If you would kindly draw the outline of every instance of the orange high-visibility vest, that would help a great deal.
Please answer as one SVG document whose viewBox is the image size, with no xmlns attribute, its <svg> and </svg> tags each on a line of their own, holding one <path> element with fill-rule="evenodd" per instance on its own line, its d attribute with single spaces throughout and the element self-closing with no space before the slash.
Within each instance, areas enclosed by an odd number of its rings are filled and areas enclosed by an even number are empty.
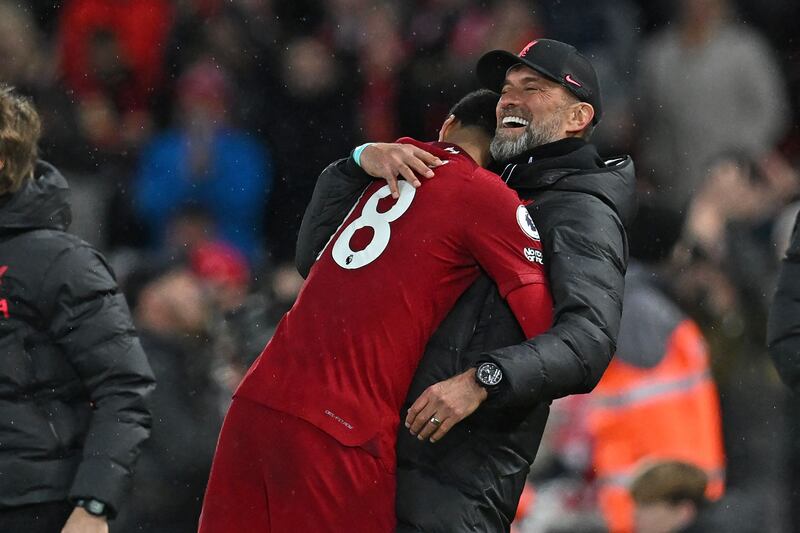
<svg viewBox="0 0 800 533">
<path fill-rule="evenodd" d="M 718 499 L 724 490 L 724 458 L 718 394 L 711 376 L 706 345 L 700 330 L 693 321 L 686 319 L 679 323 L 668 339 L 665 357 L 653 368 L 638 368 L 615 358 L 591 396 L 592 407 L 589 422 L 594 443 L 593 464 L 599 486 L 599 504 L 612 533 L 633 533 L 633 503 L 628 491 L 631 475 L 642 461 L 652 459 L 678 459 L 695 464 L 706 471 L 710 479 L 707 496 Z"/>
</svg>

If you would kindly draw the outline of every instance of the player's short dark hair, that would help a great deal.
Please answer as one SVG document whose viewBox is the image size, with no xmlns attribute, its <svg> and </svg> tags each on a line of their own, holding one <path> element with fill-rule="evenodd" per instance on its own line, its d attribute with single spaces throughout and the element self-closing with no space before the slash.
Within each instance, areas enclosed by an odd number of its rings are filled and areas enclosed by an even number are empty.
<svg viewBox="0 0 800 533">
<path fill-rule="evenodd" d="M 495 134 L 497 122 L 496 115 L 496 108 L 500 95 L 488 89 L 482 89 L 471 92 L 465 96 L 452 107 L 449 114 L 455 116 L 464 127 L 472 126 L 481 128 L 487 134 L 489 138 L 493 138 Z"/>
</svg>

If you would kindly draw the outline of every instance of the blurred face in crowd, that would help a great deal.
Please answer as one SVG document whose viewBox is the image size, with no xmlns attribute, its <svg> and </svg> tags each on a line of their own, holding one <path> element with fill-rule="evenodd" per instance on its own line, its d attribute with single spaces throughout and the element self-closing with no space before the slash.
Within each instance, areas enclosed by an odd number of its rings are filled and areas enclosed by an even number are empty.
<svg viewBox="0 0 800 533">
<path fill-rule="evenodd" d="M 293 95 L 301 99 L 313 98 L 326 93 L 336 84 L 338 75 L 338 67 L 336 61 L 331 58 L 331 52 L 321 40 L 311 37 L 304 37 L 293 42 L 289 45 L 284 53 L 284 70 L 283 75 L 289 89 Z"/>
<path fill-rule="evenodd" d="M 21 6 L 8 3 L 0 3 L 0 55 L 3 59 L 0 63 L 0 80 L 13 85 L 26 83 L 25 75 L 38 64 L 37 39 L 37 35 L 34 30 L 35 24 Z"/>
<path fill-rule="evenodd" d="M 191 66 L 178 80 L 176 89 L 177 103 L 183 125 L 192 133 L 200 136 L 211 133 L 218 128 L 226 125 L 231 94 L 231 90 L 226 73 L 211 61 L 203 60 Z"/>
<path fill-rule="evenodd" d="M 580 102 L 562 86 L 546 78 L 527 66 L 519 65 L 508 70 L 497 107 L 497 130 L 491 145 L 492 156 L 498 161 L 505 161 L 532 148 L 568 137 L 580 132 L 591 119 L 592 115 L 576 130 L 573 116 L 578 106 L 592 107 L 587 104 Z"/>
<path fill-rule="evenodd" d="M 685 501 L 674 504 L 669 502 L 659 501 L 660 502 L 642 503 L 637 504 L 635 510 L 635 533 L 676 533 L 693 522 L 696 515 L 696 508 L 691 502 Z"/>
<path fill-rule="evenodd" d="M 685 23 L 700 25 L 710 24 L 720 19 L 724 15 L 726 2 L 723 0 L 682 0 L 681 5 L 681 20 Z"/>
</svg>

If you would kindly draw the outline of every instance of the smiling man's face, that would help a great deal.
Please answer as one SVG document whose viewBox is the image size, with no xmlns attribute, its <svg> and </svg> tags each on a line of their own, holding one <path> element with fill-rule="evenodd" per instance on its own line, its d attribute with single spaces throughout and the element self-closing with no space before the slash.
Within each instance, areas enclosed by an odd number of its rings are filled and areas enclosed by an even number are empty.
<svg viewBox="0 0 800 533">
<path fill-rule="evenodd" d="M 506 161 L 534 147 L 556 141 L 567 137 L 564 122 L 566 110 L 577 101 L 569 92 L 560 85 L 546 78 L 527 66 L 519 65 L 510 69 L 505 78 L 497 108 L 497 129 L 490 149 L 494 159 L 501 162 Z"/>
</svg>

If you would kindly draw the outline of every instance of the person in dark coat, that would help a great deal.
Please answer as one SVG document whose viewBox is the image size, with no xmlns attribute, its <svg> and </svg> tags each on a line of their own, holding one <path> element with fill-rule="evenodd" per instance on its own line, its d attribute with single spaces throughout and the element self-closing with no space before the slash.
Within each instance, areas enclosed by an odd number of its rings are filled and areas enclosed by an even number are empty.
<svg viewBox="0 0 800 533">
<path fill-rule="evenodd" d="M 114 517 L 122 504 L 140 448 L 149 435 L 151 419 L 146 399 L 154 387 L 153 375 L 136 334 L 127 304 L 104 257 L 87 243 L 65 232 L 70 220 L 67 182 L 54 167 L 36 159 L 41 124 L 34 106 L 8 88 L 0 87 L 0 531 L 99 533 L 108 531 L 107 520 Z"/>
<path fill-rule="evenodd" d="M 792 391 L 796 395 L 800 395 L 800 215 L 798 215 L 789 245 L 781 268 L 776 291 L 769 312 L 767 339 L 769 353 L 782 380 Z"/>
<path fill-rule="evenodd" d="M 498 105 L 498 126 L 492 152 L 496 162 L 494 170 L 529 203 L 528 210 L 541 235 L 554 301 L 554 326 L 546 333 L 528 341 L 489 278 L 482 277 L 463 295 L 427 345 L 402 412 L 414 434 L 400 430 L 397 445 L 397 494 L 398 532 L 508 531 L 530 466 L 536 454 L 553 398 L 590 391 L 597 384 L 615 351 L 621 313 L 628 248 L 625 227 L 634 214 L 634 164 L 628 156 L 604 160 L 587 140 L 601 115 L 599 88 L 592 65 L 569 44 L 543 39 L 528 44 L 518 56 L 497 50 L 484 56 L 478 64 L 479 77 L 487 88 L 504 92 Z M 350 158 L 335 162 L 322 172 L 303 220 L 297 244 L 296 263 L 301 275 L 307 275 L 318 255 L 373 176 L 384 178 L 395 188 L 398 175 L 418 185 L 416 175 L 429 176 L 427 165 L 438 162 L 428 154 L 391 144 L 376 144 L 354 150 Z M 495 363 L 502 371 L 502 380 L 475 413 L 465 419 L 461 407 L 467 400 L 451 379 L 485 362 Z M 443 412 L 460 420 L 435 446 L 416 437 L 431 423 L 415 418 L 420 402 L 434 402 Z"/>
</svg>

